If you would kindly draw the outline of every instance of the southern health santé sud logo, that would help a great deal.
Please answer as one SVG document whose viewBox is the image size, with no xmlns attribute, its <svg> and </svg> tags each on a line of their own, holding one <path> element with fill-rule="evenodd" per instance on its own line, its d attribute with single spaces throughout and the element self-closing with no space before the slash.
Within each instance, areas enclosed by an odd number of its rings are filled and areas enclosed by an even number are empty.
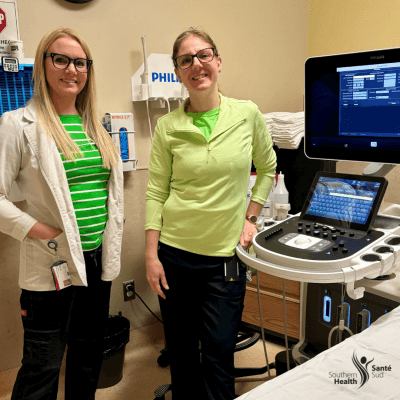
<svg viewBox="0 0 400 400">
<path fill-rule="evenodd" d="M 352 361 L 354 365 L 358 372 L 348 372 L 343 371 L 339 372 L 329 372 L 329 378 L 332 379 L 334 384 L 341 385 L 357 385 L 358 389 L 365 385 L 370 379 L 379 379 L 384 378 L 386 372 L 392 372 L 392 368 L 391 365 L 383 365 L 371 364 L 375 358 L 369 359 L 365 356 L 359 357 L 354 350 L 352 357 Z"/>
</svg>

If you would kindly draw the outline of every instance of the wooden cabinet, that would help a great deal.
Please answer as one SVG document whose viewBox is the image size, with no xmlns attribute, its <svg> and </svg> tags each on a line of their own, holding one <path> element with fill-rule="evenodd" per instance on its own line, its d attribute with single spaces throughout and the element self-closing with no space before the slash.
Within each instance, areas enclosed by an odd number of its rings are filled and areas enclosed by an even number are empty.
<svg viewBox="0 0 400 400">
<path fill-rule="evenodd" d="M 284 319 L 283 308 L 282 279 L 269 275 L 265 273 L 259 272 L 261 303 L 264 329 L 272 334 L 284 335 Z M 285 280 L 286 298 L 287 333 L 290 338 L 299 339 L 300 301 L 300 285 L 298 281 Z M 247 287 L 245 300 L 245 304 L 242 321 L 248 324 L 255 326 L 260 327 L 260 321 L 257 288 L 257 277 L 253 275 L 253 281 L 247 283 Z"/>
</svg>

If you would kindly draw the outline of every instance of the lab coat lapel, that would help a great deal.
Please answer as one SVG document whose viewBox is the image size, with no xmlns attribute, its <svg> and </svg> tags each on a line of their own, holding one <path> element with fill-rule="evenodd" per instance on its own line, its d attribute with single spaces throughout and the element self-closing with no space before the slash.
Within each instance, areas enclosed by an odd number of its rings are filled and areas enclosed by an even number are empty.
<svg viewBox="0 0 400 400">
<path fill-rule="evenodd" d="M 38 160 L 41 170 L 45 177 L 49 178 L 50 172 L 51 148 L 55 145 L 54 141 L 40 128 L 38 122 L 34 122 L 29 125 L 23 130 L 31 148 L 36 156 Z"/>
<path fill-rule="evenodd" d="M 28 140 L 29 144 L 37 159 L 42 173 L 54 195 L 57 197 L 55 192 L 65 191 L 65 188 L 69 189 L 63 164 L 61 158 L 54 140 L 46 134 L 46 132 L 42 129 L 37 121 L 34 121 L 23 129 L 25 136 Z"/>
</svg>

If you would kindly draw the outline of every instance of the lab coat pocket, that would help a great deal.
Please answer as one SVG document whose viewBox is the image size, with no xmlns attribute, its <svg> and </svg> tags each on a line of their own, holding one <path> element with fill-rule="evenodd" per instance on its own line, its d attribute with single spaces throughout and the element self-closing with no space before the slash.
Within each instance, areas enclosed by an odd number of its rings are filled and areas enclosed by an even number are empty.
<svg viewBox="0 0 400 400">
<path fill-rule="evenodd" d="M 62 233 L 52 239 L 36 239 L 40 242 L 41 246 L 39 247 L 44 247 L 46 250 L 52 254 L 56 253 L 55 252 L 53 248 L 54 246 L 49 248 L 49 244 L 50 240 L 55 241 L 57 245 L 57 252 L 59 252 L 63 250 L 61 249 L 67 245 L 68 245 L 66 237 L 65 232 L 60 232 Z"/>
<path fill-rule="evenodd" d="M 66 260 L 70 258 L 70 252 L 69 243 L 65 231 L 60 234 L 52 240 L 57 243 L 57 251 L 54 250 L 54 246 L 53 245 L 50 249 L 48 245 L 50 240 L 44 240 L 42 241 L 44 245 L 47 252 L 53 256 L 53 258 L 56 257 L 57 259 Z"/>
<path fill-rule="evenodd" d="M 68 242 L 65 233 L 63 232 L 53 239 L 57 242 L 57 253 L 55 250 L 48 247 L 49 239 L 40 239 L 27 237 L 26 242 L 26 250 L 27 262 L 31 265 L 27 270 L 27 274 L 26 278 L 35 278 L 38 276 L 44 276 L 51 275 L 51 266 L 59 259 L 65 259 L 68 253 Z"/>
</svg>

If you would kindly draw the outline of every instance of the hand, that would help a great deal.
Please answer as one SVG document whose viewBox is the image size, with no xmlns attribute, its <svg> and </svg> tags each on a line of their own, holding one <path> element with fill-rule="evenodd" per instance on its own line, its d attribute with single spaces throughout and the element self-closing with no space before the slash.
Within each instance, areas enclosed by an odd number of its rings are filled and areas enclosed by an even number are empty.
<svg viewBox="0 0 400 400">
<path fill-rule="evenodd" d="M 158 258 L 159 257 L 155 257 L 150 259 L 146 259 L 147 279 L 150 285 L 152 290 L 157 294 L 166 300 L 166 297 L 160 286 L 160 280 L 164 289 L 169 290 L 169 289 L 165 275 L 164 269 L 161 263 Z"/>
<path fill-rule="evenodd" d="M 240 243 L 242 246 L 244 250 L 246 250 L 252 245 L 252 241 L 254 237 L 257 233 L 257 231 L 256 227 L 247 220 L 246 219 L 245 224 L 243 230 L 240 237 Z"/>
<path fill-rule="evenodd" d="M 55 229 L 45 224 L 38 222 L 37 222 L 28 233 L 27 236 L 34 238 L 36 238 L 42 240 L 48 240 L 52 239 L 56 237 L 62 233 L 62 231 L 58 229 Z"/>
</svg>

